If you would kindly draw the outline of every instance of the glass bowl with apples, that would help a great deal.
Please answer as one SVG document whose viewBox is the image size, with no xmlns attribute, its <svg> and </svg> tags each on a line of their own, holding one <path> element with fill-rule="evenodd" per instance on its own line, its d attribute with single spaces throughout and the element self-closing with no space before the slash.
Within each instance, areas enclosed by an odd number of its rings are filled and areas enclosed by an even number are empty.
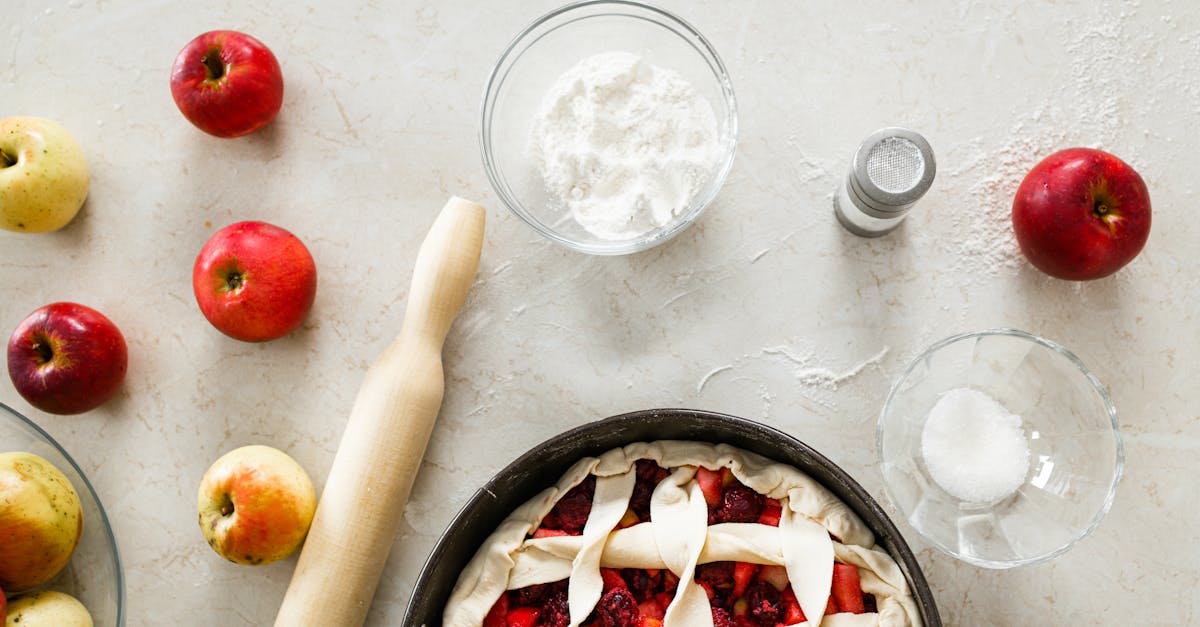
<svg viewBox="0 0 1200 627">
<path fill-rule="evenodd" d="M 125 586 L 117 543 L 104 509 L 93 487 L 77 463 L 46 431 L 10 407 L 0 402 L 0 501 L 10 496 L 14 503 L 7 506 L 8 511 L 34 512 L 33 520 L 43 519 L 47 512 L 25 496 L 18 484 L 27 481 L 12 481 L 18 475 L 27 476 L 42 489 L 68 493 L 57 503 L 74 501 L 61 483 L 64 478 L 76 494 L 82 516 L 82 532 L 65 565 L 55 573 L 31 573 L 27 569 L 11 566 L 20 560 L 21 543 L 7 542 L 0 549 L 0 555 L 9 566 L 0 566 L 1 578 L 25 581 L 17 585 L 28 590 L 7 589 L 9 621 L 13 620 L 18 612 L 26 612 L 31 621 L 37 612 L 78 612 L 80 603 L 97 627 L 123 627 L 125 623 Z M 0 542 L 6 537 L 6 515 L 0 511 Z M 44 592 L 35 600 L 33 592 Z M 66 538 L 61 541 L 69 546 L 71 540 Z M 70 506 L 56 509 L 73 510 Z"/>
</svg>

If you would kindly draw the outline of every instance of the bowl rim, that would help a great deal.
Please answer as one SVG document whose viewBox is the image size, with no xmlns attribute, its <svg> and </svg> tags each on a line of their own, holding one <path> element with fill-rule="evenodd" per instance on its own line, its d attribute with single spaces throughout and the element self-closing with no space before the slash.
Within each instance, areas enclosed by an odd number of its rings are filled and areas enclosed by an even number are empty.
<svg viewBox="0 0 1200 627">
<path fill-rule="evenodd" d="M 920 537 L 937 549 L 964 562 L 989 569 L 1006 569 L 1048 562 L 1064 554 L 1097 529 L 1111 508 L 1124 471 L 1125 454 L 1116 407 L 1103 383 L 1088 369 L 1081 359 L 1063 345 L 1027 331 L 1009 327 L 998 327 L 958 333 L 936 341 L 911 360 L 892 385 L 881 409 L 876 427 L 876 454 L 885 493 L 891 502 Z M 961 554 L 930 536 L 908 520 L 909 512 L 900 506 L 887 475 L 881 471 L 884 466 L 883 447 L 884 421 L 901 386 L 918 366 L 939 350 L 960 341 L 981 338 L 990 336 L 1008 336 L 1029 341 L 1049 349 L 1068 360 L 1084 376 L 1102 401 L 1111 426 L 1115 447 L 1115 458 L 1108 491 L 1101 506 L 1079 533 L 1060 546 L 1038 556 L 1014 560 L 990 560 Z"/>
<path fill-rule="evenodd" d="M 737 443 L 729 444 L 795 467 L 811 476 L 849 506 L 873 532 L 876 547 L 892 556 L 909 584 L 911 594 L 926 627 L 941 627 L 942 621 L 931 589 L 913 551 L 895 524 L 874 498 L 842 468 L 802 441 L 770 425 L 720 412 L 678 408 L 662 408 L 628 412 L 588 422 L 552 436 L 531 447 L 497 472 L 472 494 L 447 524 L 419 571 L 401 624 L 407 627 L 425 627 L 431 605 L 438 618 L 457 578 L 457 573 L 447 589 L 439 591 L 435 575 L 442 560 L 454 550 L 453 545 L 465 541 L 456 538 L 461 527 L 475 523 L 474 516 L 484 510 L 499 523 L 528 498 L 558 479 L 541 476 L 541 486 L 526 498 L 519 498 L 520 492 L 508 495 L 514 502 L 503 501 L 498 495 L 510 491 L 514 481 L 531 482 L 535 479 L 522 479 L 526 468 L 543 468 L 563 455 L 557 449 L 571 446 L 570 464 L 587 455 L 599 454 L 614 447 L 607 442 L 611 439 L 623 441 L 619 446 L 638 441 L 681 439 L 714 442 L 700 437 L 688 438 L 664 437 L 626 439 L 639 429 L 666 427 L 685 430 L 693 426 L 727 431 L 748 442 L 778 449 L 775 458 Z M 477 544 L 473 542 L 461 565 L 466 564 L 478 550 L 479 546 L 494 529 L 493 524 Z M 828 474 L 841 485 L 832 485 L 803 466 L 810 465 Z"/>
<path fill-rule="evenodd" d="M 81 480 L 86 489 L 96 504 L 102 526 L 109 539 L 116 573 L 117 606 L 116 626 L 121 627 L 125 626 L 125 578 L 117 540 L 103 504 L 86 474 L 70 454 L 45 430 L 28 418 L 7 404 L 0 402 L 0 411 L 5 411 L 29 427 L 61 454 Z"/>
<path fill-rule="evenodd" d="M 739 132 L 737 100 L 727 68 L 711 42 L 690 23 L 672 12 L 635 0 L 579 0 L 559 7 L 533 20 L 510 40 L 493 66 L 484 87 L 481 101 L 478 139 L 485 172 L 495 193 L 511 212 L 547 239 L 578 252 L 602 256 L 614 256 L 642 252 L 672 239 L 698 220 L 716 198 L 731 171 L 736 153 Z M 687 41 L 705 60 L 720 85 L 726 107 L 725 128 L 721 136 L 727 140 L 728 147 L 723 153 L 710 185 L 693 199 L 689 208 L 694 207 L 685 218 L 649 237 L 641 236 L 634 238 L 601 243 L 579 241 L 560 234 L 553 228 L 534 217 L 512 193 L 505 178 L 501 176 L 492 149 L 491 132 L 495 98 L 517 59 L 506 67 L 506 62 L 516 53 L 518 45 L 545 23 L 573 11 L 603 5 L 612 5 L 646 11 L 661 16 L 699 43 L 699 48 L 692 40 Z"/>
</svg>

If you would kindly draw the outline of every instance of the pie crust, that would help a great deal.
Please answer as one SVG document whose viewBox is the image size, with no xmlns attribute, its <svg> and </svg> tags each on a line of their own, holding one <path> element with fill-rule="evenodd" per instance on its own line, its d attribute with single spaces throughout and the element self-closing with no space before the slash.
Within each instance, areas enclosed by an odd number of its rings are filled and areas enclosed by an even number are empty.
<svg viewBox="0 0 1200 627">
<path fill-rule="evenodd" d="M 568 597 L 572 627 L 579 625 L 593 610 L 604 591 L 600 568 L 668 568 L 679 577 L 680 583 L 663 621 L 663 627 L 713 627 L 708 595 L 694 580 L 696 565 L 720 560 L 783 565 L 805 616 L 817 617 L 799 625 L 836 627 L 865 625 L 921 627 L 920 616 L 902 572 L 890 555 L 875 546 L 873 534 L 851 509 L 825 488 L 796 469 L 728 445 L 668 440 L 630 445 L 579 461 L 554 485 L 513 511 L 485 541 L 461 574 L 445 608 L 443 624 L 448 627 L 479 627 L 496 600 L 506 591 L 569 578 Z M 714 470 L 726 467 L 748 488 L 782 503 L 779 527 L 755 523 L 721 523 L 708 526 L 708 506 L 694 477 L 698 466 Z M 590 475 L 597 476 L 591 512 L 581 535 L 529 538 L 561 496 Z M 858 567 L 863 592 L 875 595 L 877 613 L 824 615 L 831 588 L 834 560 Z M 652 493 L 651 520 L 621 529 L 615 528 L 628 508 L 636 480 L 635 463 L 650 458 L 671 472 Z"/>
</svg>

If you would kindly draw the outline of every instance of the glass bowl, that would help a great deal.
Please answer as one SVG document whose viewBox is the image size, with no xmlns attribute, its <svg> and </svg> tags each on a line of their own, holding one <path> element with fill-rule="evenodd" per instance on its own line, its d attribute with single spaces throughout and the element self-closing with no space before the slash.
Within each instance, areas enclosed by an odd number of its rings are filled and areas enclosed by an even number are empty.
<svg viewBox="0 0 1200 627">
<path fill-rule="evenodd" d="M 497 194 L 513 213 L 551 240 L 583 253 L 617 255 L 642 251 L 669 240 L 695 221 L 716 195 L 732 166 L 737 136 L 736 100 L 726 69 L 710 43 L 688 23 L 663 10 L 635 2 L 617 0 L 579 2 L 564 6 L 534 21 L 507 46 L 491 73 L 484 94 L 480 140 L 485 169 Z M 545 92 L 562 73 L 586 57 L 609 51 L 626 51 L 640 56 L 648 63 L 677 71 L 711 104 L 719 126 L 720 155 L 709 176 L 689 204 L 668 223 L 636 237 L 619 240 L 602 239 L 588 232 L 573 219 L 569 210 L 549 194 L 529 152 L 533 122 Z"/>
<path fill-rule="evenodd" d="M 1115 408 L 1106 390 L 1077 357 L 1058 344 L 1019 330 L 997 329 L 956 335 L 937 342 L 914 360 L 892 388 L 882 410 L 876 433 L 878 454 L 886 492 L 915 530 L 936 547 L 963 561 L 983 567 L 1000 569 L 1045 562 L 1063 553 L 1094 530 L 1111 507 L 1125 458 Z M 922 451 L 922 433 L 931 409 L 947 391 L 965 387 L 989 395 L 1022 421 L 1022 431 L 1029 448 L 1029 467 L 1015 492 L 986 503 L 968 502 L 951 495 L 932 477 Z"/>
<path fill-rule="evenodd" d="M 84 524 L 81 539 L 68 564 L 58 576 L 43 588 L 67 593 L 78 599 L 89 611 L 96 627 L 123 627 L 125 623 L 125 595 L 123 573 L 115 538 L 104 510 L 94 490 L 82 471 L 66 451 L 47 433 L 31 421 L 0 402 L 0 452 L 22 451 L 35 454 L 49 461 L 69 479 L 79 496 L 82 507 Z"/>
</svg>

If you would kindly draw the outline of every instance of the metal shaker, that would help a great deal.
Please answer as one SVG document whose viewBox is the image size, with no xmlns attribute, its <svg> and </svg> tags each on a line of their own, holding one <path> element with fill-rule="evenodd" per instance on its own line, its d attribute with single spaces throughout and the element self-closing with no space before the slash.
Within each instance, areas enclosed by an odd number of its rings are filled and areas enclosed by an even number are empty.
<svg viewBox="0 0 1200 627">
<path fill-rule="evenodd" d="M 925 194 L 932 184 L 936 170 L 934 155 L 929 143 L 918 133 L 904 128 L 890 127 L 875 132 L 864 140 L 855 154 L 845 182 L 834 196 L 834 209 L 839 222 L 852 233 L 865 237 L 879 237 L 898 227 L 914 204 Z"/>
</svg>

